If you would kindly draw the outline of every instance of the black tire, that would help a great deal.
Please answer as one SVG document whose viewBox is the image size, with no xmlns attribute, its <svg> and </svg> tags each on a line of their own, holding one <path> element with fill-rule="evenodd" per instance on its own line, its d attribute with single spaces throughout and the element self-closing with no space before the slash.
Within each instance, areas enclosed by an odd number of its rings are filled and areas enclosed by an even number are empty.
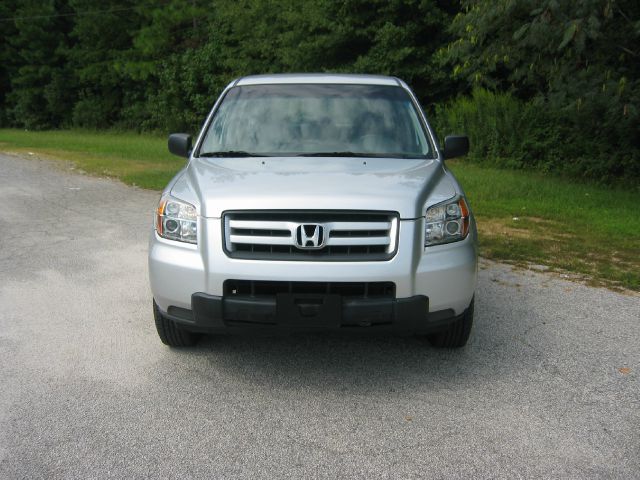
<svg viewBox="0 0 640 480">
<path fill-rule="evenodd" d="M 439 348 L 459 348 L 465 346 L 469 338 L 473 322 L 474 308 L 474 299 L 472 299 L 471 303 L 460 318 L 449 326 L 446 330 L 429 335 L 427 337 L 432 346 Z"/>
<path fill-rule="evenodd" d="M 180 327 L 173 321 L 162 315 L 154 299 L 153 304 L 153 311 L 157 332 L 162 342 L 171 347 L 187 347 L 195 345 L 199 339 L 199 335 L 185 330 Z"/>
</svg>

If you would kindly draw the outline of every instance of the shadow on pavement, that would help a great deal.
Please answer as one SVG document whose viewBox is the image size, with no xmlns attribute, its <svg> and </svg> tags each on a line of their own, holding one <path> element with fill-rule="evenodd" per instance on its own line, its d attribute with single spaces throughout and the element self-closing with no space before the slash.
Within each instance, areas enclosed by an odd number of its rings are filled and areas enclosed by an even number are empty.
<svg viewBox="0 0 640 480">
<path fill-rule="evenodd" d="M 231 381 L 276 389 L 303 388 L 325 394 L 332 391 L 350 393 L 403 392 L 408 393 L 426 388 L 432 390 L 485 386 L 503 377 L 523 376 L 538 370 L 545 355 L 526 341 L 526 333 L 535 328 L 538 318 L 531 314 L 531 324 L 507 318 L 487 318 L 480 303 L 469 343 L 464 349 L 452 350 L 433 348 L 423 337 L 401 336 L 318 334 L 294 334 L 286 336 L 229 336 L 203 337 L 196 348 L 173 351 L 184 367 L 198 370 L 199 375 L 215 380 L 226 377 Z"/>
</svg>

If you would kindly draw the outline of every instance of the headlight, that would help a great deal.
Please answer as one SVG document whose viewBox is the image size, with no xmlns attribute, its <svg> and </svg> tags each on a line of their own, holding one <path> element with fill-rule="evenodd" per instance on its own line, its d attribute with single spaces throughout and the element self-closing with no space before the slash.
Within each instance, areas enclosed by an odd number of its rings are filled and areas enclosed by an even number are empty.
<svg viewBox="0 0 640 480">
<path fill-rule="evenodd" d="M 425 247 L 430 246 L 458 241 L 463 239 L 467 236 L 469 229 L 469 210 L 464 198 L 461 197 L 453 201 L 450 201 L 429 207 L 426 211 L 425 218 Z"/>
<path fill-rule="evenodd" d="M 161 199 L 156 212 L 156 218 L 155 227 L 159 236 L 167 239 L 190 243 L 197 244 L 197 215 L 195 207 L 188 203 L 175 199 L 168 195 L 164 195 Z"/>
</svg>

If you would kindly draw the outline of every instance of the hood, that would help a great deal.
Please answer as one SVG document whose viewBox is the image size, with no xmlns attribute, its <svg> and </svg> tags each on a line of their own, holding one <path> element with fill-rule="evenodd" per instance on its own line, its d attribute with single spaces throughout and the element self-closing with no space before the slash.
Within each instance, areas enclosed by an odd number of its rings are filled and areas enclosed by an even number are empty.
<svg viewBox="0 0 640 480">
<path fill-rule="evenodd" d="M 399 212 L 401 218 L 416 218 L 424 215 L 424 208 L 427 198 L 431 204 L 453 197 L 456 193 L 454 185 L 440 163 L 434 160 L 368 158 L 282 157 L 254 157 L 250 158 L 199 158 L 191 160 L 184 174 L 174 184 L 171 190 L 172 195 L 194 203 L 204 217 L 220 218 L 223 212 L 230 210 L 378 210 Z"/>
</svg>

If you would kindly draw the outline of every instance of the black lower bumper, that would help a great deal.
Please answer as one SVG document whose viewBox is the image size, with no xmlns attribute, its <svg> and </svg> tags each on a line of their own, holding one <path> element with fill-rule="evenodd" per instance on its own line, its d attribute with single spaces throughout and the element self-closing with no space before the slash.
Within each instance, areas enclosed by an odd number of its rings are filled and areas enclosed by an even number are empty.
<svg viewBox="0 0 640 480">
<path fill-rule="evenodd" d="M 223 297 L 196 292 L 192 297 L 192 310 L 170 307 L 165 315 L 188 330 L 209 333 L 229 333 L 299 331 L 353 331 L 427 333 L 443 329 L 457 319 L 452 309 L 429 313 L 429 299 L 422 295 L 405 298 L 351 298 L 338 295 L 312 295 L 280 293 L 275 295 L 239 295 Z"/>
</svg>

